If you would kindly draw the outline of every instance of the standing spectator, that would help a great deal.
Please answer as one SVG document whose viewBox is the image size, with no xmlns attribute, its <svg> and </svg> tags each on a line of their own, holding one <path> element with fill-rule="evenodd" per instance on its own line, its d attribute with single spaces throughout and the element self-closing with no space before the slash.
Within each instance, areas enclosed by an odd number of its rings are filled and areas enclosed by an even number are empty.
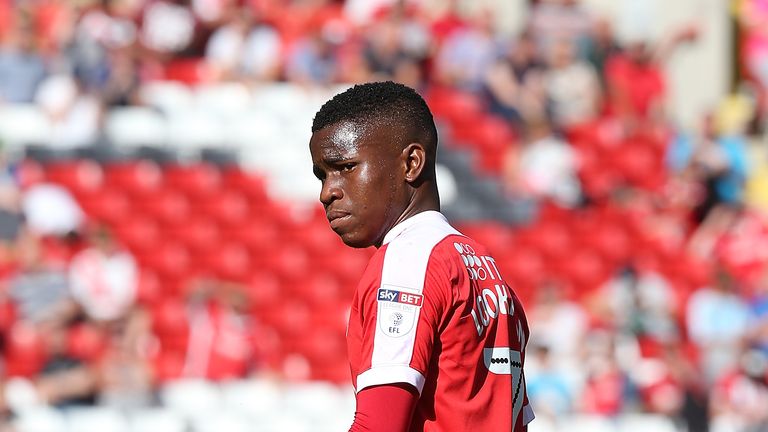
<svg viewBox="0 0 768 432">
<path fill-rule="evenodd" d="M 599 82 L 596 72 L 590 64 L 577 58 L 574 43 L 566 38 L 555 42 L 551 52 L 550 67 L 545 77 L 549 98 L 552 99 L 554 119 L 559 126 L 566 127 L 592 120 L 597 116 L 600 96 Z"/>
<path fill-rule="evenodd" d="M 28 103 L 32 102 L 38 86 L 46 76 L 47 72 L 45 60 L 39 53 L 36 45 L 34 25 L 23 16 L 18 16 L 17 21 L 0 42 L 0 103 Z"/>
<path fill-rule="evenodd" d="M 731 275 L 720 269 L 716 274 L 712 286 L 700 288 L 690 298 L 687 308 L 687 327 L 690 339 L 695 343 L 701 352 L 704 377 L 709 383 L 713 383 L 725 372 L 736 364 L 739 353 L 739 348 L 746 334 L 750 317 L 748 305 L 738 294 L 736 285 Z"/>
</svg>

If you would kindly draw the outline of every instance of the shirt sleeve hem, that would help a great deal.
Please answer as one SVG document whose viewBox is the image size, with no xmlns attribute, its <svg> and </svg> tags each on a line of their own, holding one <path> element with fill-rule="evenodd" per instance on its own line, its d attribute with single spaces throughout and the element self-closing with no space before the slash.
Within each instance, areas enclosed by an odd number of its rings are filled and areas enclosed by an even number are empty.
<svg viewBox="0 0 768 432">
<path fill-rule="evenodd" d="M 530 404 L 523 406 L 523 424 L 524 426 L 529 424 L 533 419 L 534 421 L 535 416 L 534 412 Z"/>
<path fill-rule="evenodd" d="M 424 376 L 416 370 L 407 366 L 401 365 L 389 365 L 385 366 L 377 366 L 367 370 L 359 375 L 356 380 L 356 393 L 366 388 L 377 385 L 399 383 L 401 382 L 413 385 L 421 395 L 425 380 Z"/>
</svg>

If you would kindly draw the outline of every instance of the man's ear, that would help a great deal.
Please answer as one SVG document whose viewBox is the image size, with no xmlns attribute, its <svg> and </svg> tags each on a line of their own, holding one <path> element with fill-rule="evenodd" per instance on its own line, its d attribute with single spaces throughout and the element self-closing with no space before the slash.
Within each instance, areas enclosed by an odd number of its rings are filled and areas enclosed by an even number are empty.
<svg viewBox="0 0 768 432">
<path fill-rule="evenodd" d="M 411 143 L 404 148 L 402 153 L 405 163 L 405 180 L 409 183 L 414 183 L 419 179 L 427 163 L 426 152 L 422 144 L 418 143 Z"/>
</svg>

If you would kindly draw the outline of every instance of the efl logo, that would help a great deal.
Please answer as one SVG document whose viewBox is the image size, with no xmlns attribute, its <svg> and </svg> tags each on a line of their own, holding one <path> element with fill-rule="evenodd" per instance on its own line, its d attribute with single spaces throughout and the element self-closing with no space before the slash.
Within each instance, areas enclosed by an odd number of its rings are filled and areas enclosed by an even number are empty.
<svg viewBox="0 0 768 432">
<path fill-rule="evenodd" d="M 378 292 L 378 301 L 386 301 L 390 302 L 401 303 L 419 307 L 422 305 L 423 295 L 418 294 L 414 294 L 381 288 Z"/>
</svg>

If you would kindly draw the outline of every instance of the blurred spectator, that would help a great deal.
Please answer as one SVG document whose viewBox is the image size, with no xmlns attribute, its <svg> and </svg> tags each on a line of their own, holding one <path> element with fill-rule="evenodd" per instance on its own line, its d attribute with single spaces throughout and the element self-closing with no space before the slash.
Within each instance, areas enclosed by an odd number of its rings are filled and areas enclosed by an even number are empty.
<svg viewBox="0 0 768 432">
<path fill-rule="evenodd" d="M 197 25 L 196 18 L 189 5 L 189 0 L 148 0 L 141 19 L 141 29 L 140 40 L 143 46 L 153 53 L 164 57 L 171 54 L 181 54 L 192 48 L 195 36 L 195 30 Z"/>
<path fill-rule="evenodd" d="M 8 283 L 8 295 L 15 305 L 20 320 L 26 324 L 62 326 L 76 315 L 77 309 L 70 296 L 68 283 L 65 269 L 53 265 L 44 258 L 40 236 L 30 232 L 26 232 L 19 237 L 16 246 L 16 259 L 18 267 Z"/>
<path fill-rule="evenodd" d="M 277 79 L 280 71 L 282 51 L 280 36 L 272 26 L 262 20 L 258 13 L 252 14 L 248 11 L 233 11 L 227 18 L 226 22 L 215 30 L 209 39 L 206 48 L 206 60 L 219 80 L 269 81 Z"/>
<path fill-rule="evenodd" d="M 589 63 L 579 59 L 576 55 L 574 43 L 566 38 L 554 42 L 551 51 L 549 69 L 545 75 L 545 79 L 549 98 L 552 99 L 554 119 L 559 126 L 566 127 L 594 119 L 597 115 L 599 106 L 600 92 L 598 77 L 595 71 Z"/>
<path fill-rule="evenodd" d="M 739 361 L 729 372 L 721 377 L 713 391 L 712 415 L 714 432 L 738 430 L 743 431 L 763 431 L 768 429 L 768 382 L 766 378 L 768 374 L 768 360 L 764 354 L 758 351 L 747 351 L 740 355 Z"/>
<path fill-rule="evenodd" d="M 592 18 L 587 9 L 580 4 L 580 0 L 539 0 L 534 6 L 531 13 L 530 22 L 531 31 L 536 41 L 539 50 L 546 56 L 550 55 L 552 50 L 559 41 L 567 40 L 576 46 L 582 46 L 590 32 L 592 24 Z"/>
<path fill-rule="evenodd" d="M 539 58 L 534 42 L 529 33 L 523 33 L 514 41 L 506 42 L 503 46 L 502 55 L 487 69 L 484 80 L 484 94 L 488 100 L 489 111 L 502 117 L 511 123 L 518 129 L 522 129 L 525 118 L 549 112 L 549 102 L 545 91 L 540 91 L 539 87 L 544 88 L 538 83 L 544 83 L 545 65 Z"/>
<path fill-rule="evenodd" d="M 537 322 L 536 326 L 531 329 L 531 344 L 546 345 L 550 349 L 551 357 L 559 362 L 565 362 L 566 364 L 555 366 L 573 367 L 578 371 L 578 365 L 567 364 L 569 362 L 575 362 L 581 348 L 588 325 L 588 318 L 581 304 L 566 299 L 562 285 L 554 281 L 543 283 L 536 291 L 536 302 L 530 314 L 531 322 Z"/>
<path fill-rule="evenodd" d="M 616 357 L 614 336 L 605 330 L 592 330 L 586 336 L 584 340 L 585 357 L 582 365 L 585 369 L 586 377 L 582 393 L 576 398 L 580 410 L 585 413 L 609 417 L 615 416 L 622 411 L 628 391 L 628 381 L 626 376 L 619 366 Z"/>
<path fill-rule="evenodd" d="M 526 135 L 521 149 L 511 148 L 507 158 L 505 173 L 505 185 L 513 195 L 522 198 L 531 198 L 537 201 L 550 199 L 562 206 L 569 207 L 577 206 L 581 201 L 581 190 L 579 181 L 576 175 L 577 164 L 576 153 L 570 146 L 553 132 L 551 125 L 545 118 L 536 118 L 528 121 Z"/>
<path fill-rule="evenodd" d="M 100 125 L 102 114 L 102 102 L 98 94 L 85 92 L 84 83 L 69 75 L 61 74 L 51 75 L 42 82 L 36 96 L 36 103 L 50 116 L 53 132 L 53 138 L 49 145 L 55 147 L 68 149 L 87 146 L 96 142 L 100 132 Z"/>
<path fill-rule="evenodd" d="M 493 29 L 493 17 L 490 10 L 483 10 L 473 17 L 468 27 L 458 29 L 450 34 L 440 48 L 435 59 L 435 76 L 438 83 L 472 91 L 481 89 L 486 70 L 493 63 L 498 49 L 495 35 Z"/>
<path fill-rule="evenodd" d="M 649 270 L 644 271 L 630 265 L 626 267 L 603 287 L 599 292 L 598 299 L 605 302 L 610 314 L 609 322 L 616 326 L 617 330 L 626 334 L 641 338 L 648 338 L 656 343 L 663 344 L 671 343 L 678 340 L 681 336 L 676 320 L 677 301 L 673 289 L 662 275 Z"/>
<path fill-rule="evenodd" d="M 702 287 L 692 294 L 687 306 L 686 316 L 688 333 L 692 342 L 696 344 L 701 354 L 701 362 L 704 376 L 708 383 L 712 383 L 726 371 L 737 363 L 740 348 L 747 333 L 750 317 L 748 305 L 739 295 L 738 288 L 731 275 L 721 269 L 716 272 L 712 286 Z"/>
<path fill-rule="evenodd" d="M 605 17 L 598 17 L 595 21 L 591 33 L 591 37 L 586 39 L 585 54 L 585 59 L 589 61 L 597 72 L 602 89 L 605 90 L 605 72 L 606 64 L 609 59 L 620 53 L 621 49 L 615 37 L 614 29 L 610 20 Z"/>
<path fill-rule="evenodd" d="M 136 301 L 138 272 L 136 264 L 131 254 L 120 246 L 107 227 L 96 227 L 90 234 L 89 238 L 91 246 L 75 255 L 70 263 L 69 274 L 70 287 L 73 297 L 81 307 L 88 318 L 97 322 L 106 322 L 125 319 Z"/>
<path fill-rule="evenodd" d="M 655 124 L 663 124 L 667 90 L 667 81 L 662 67 L 681 43 L 695 40 L 698 36 L 698 28 L 694 26 L 684 26 L 656 44 L 651 44 L 646 36 L 638 35 L 628 42 L 624 50 L 616 54 L 606 62 L 605 67 L 609 109 L 615 115 L 622 119 L 626 127 L 635 128 L 650 120 Z"/>
<path fill-rule="evenodd" d="M 551 351 L 547 345 L 537 344 L 530 347 L 527 362 L 531 362 L 526 366 L 526 385 L 528 392 L 528 397 L 532 404 L 537 407 L 537 417 L 548 417 L 554 420 L 562 418 L 571 413 L 573 409 L 574 399 L 572 384 L 565 373 L 559 370 L 552 358 Z"/>
<path fill-rule="evenodd" d="M 85 215 L 70 192 L 61 186 L 51 183 L 41 183 L 28 188 L 24 193 L 22 199 L 22 207 L 26 223 L 30 230 L 39 235 L 45 235 L 62 236 L 79 230 L 84 222 Z"/>
<path fill-rule="evenodd" d="M 44 59 L 39 53 L 37 49 L 33 24 L 29 19 L 23 16 L 18 16 L 16 22 L 0 42 L 0 102 L 15 103 L 29 103 L 33 101 L 38 86 L 47 75 L 47 66 Z"/>
<path fill-rule="evenodd" d="M 303 85 L 327 85 L 335 82 L 338 78 L 337 57 L 338 41 L 334 39 L 332 34 L 318 30 L 299 40 L 288 59 L 286 67 L 286 77 L 291 81 Z"/>
<path fill-rule="evenodd" d="M 763 268 L 762 278 L 755 285 L 749 303 L 750 308 L 752 315 L 750 334 L 750 342 L 756 349 L 761 351 L 764 355 L 768 356 L 768 266 Z"/>
<path fill-rule="evenodd" d="M 746 140 L 744 136 L 738 133 L 720 134 L 713 115 L 706 115 L 703 119 L 700 133 L 696 136 L 682 133 L 676 138 L 670 150 L 670 154 L 674 156 L 673 165 L 685 169 L 690 166 L 692 176 L 700 182 L 705 194 L 695 210 L 695 220 L 700 222 L 704 220 L 712 208 L 721 204 L 732 206 L 739 205 L 743 202 L 744 189 L 749 170 L 749 164 L 746 149 Z"/>
<path fill-rule="evenodd" d="M 259 366 L 250 332 L 253 324 L 244 312 L 246 298 L 238 286 L 213 279 L 202 279 L 197 281 L 191 293 L 187 310 L 190 329 L 190 334 L 182 374 L 186 377 L 204 378 L 218 380 L 242 378 L 255 371 Z"/>
<path fill-rule="evenodd" d="M 744 58 L 743 62 L 751 79 L 757 82 L 762 91 L 763 111 L 768 104 L 766 93 L 768 89 L 768 0 L 746 0 L 739 3 L 740 7 L 739 18 L 744 31 L 742 48 Z"/>
</svg>

